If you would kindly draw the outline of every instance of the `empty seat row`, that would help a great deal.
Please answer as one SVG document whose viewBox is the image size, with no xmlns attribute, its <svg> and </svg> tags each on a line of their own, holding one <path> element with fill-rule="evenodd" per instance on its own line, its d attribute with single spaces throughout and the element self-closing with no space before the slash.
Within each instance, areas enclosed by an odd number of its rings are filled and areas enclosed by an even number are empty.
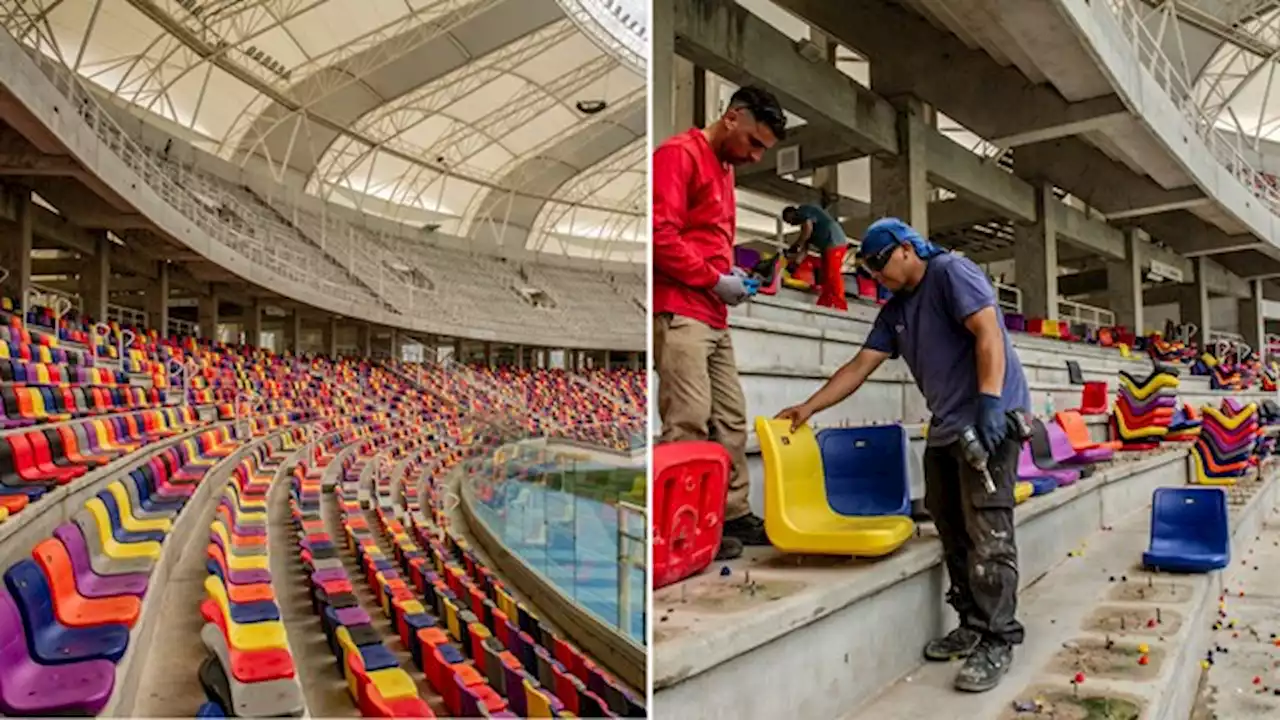
<svg viewBox="0 0 1280 720">
<path fill-rule="evenodd" d="M 164 453 L 171 461 L 185 457 L 191 461 L 181 464 L 149 461 L 109 484 L 34 549 L 31 558 L 18 561 L 4 572 L 5 590 L 0 593 L 0 712 L 10 716 L 96 715 L 110 702 L 115 684 L 115 666 L 125 654 L 150 584 L 150 575 L 178 515 L 209 468 L 202 450 L 225 447 L 211 444 L 217 435 L 204 433 L 205 443 L 196 442 L 194 454 L 184 454 L 180 447 Z"/>
<path fill-rule="evenodd" d="M 107 386 L 128 385 L 128 380 L 124 372 L 111 370 L 101 367 L 80 367 L 59 363 L 35 362 L 0 358 L 0 382 L 31 385 L 55 385 L 66 384 Z"/>
<path fill-rule="evenodd" d="M 6 335 L 12 335 L 12 328 L 0 329 L 0 358 L 33 362 L 64 364 L 73 367 L 88 367 L 94 365 L 92 356 L 78 351 L 9 339 Z"/>
<path fill-rule="evenodd" d="M 398 660 L 383 643 L 368 614 L 359 604 L 350 578 L 320 515 L 322 491 L 318 477 L 312 478 L 305 462 L 294 467 L 291 474 L 291 511 L 297 536 L 300 558 L 307 574 L 313 608 L 319 617 L 327 640 L 354 703 L 366 717 L 436 717 L 431 709 L 418 693 L 416 683 L 399 665 Z"/>
<path fill-rule="evenodd" d="M 0 386 L 0 425 L 7 427 L 29 426 L 43 422 L 53 422 L 82 416 L 162 406 L 163 401 L 158 390 L 135 387 L 121 387 L 109 388 L 90 386 Z"/>
<path fill-rule="evenodd" d="M 199 609 L 204 622 L 200 637 L 208 653 L 197 673 L 210 707 L 201 708 L 200 717 L 259 717 L 302 716 L 306 711 L 291 652 L 271 583 L 268 551 L 266 498 L 280 460 L 263 443 L 238 462 L 220 496 L 210 528 L 204 584 L 206 595 Z"/>
</svg>

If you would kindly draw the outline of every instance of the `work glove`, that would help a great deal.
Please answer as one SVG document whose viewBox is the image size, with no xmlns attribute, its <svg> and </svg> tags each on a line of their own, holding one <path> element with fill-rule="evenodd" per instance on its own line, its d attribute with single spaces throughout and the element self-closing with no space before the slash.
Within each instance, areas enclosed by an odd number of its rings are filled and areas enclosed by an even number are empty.
<svg viewBox="0 0 1280 720">
<path fill-rule="evenodd" d="M 993 454 L 1006 437 L 1008 430 L 1008 419 L 999 396 L 982 393 L 979 397 L 979 406 L 977 428 L 979 439 L 988 453 Z"/>
<path fill-rule="evenodd" d="M 733 273 L 721 275 L 715 286 L 712 288 L 716 295 L 729 306 L 735 306 L 746 300 L 758 288 L 758 284 L 748 279 Z"/>
</svg>

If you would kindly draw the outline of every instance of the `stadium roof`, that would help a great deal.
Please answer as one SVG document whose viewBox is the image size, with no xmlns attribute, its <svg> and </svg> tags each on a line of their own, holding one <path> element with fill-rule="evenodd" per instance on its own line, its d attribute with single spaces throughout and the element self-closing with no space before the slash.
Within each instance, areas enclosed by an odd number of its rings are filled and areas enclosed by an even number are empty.
<svg viewBox="0 0 1280 720">
<path fill-rule="evenodd" d="M 91 81 L 195 145 L 336 202 L 413 223 L 438 225 L 438 232 L 582 257 L 643 262 L 645 254 L 646 78 L 648 19 L 644 0 L 84 0 L 36 0 L 27 7 L 57 41 L 62 60 Z"/>
</svg>

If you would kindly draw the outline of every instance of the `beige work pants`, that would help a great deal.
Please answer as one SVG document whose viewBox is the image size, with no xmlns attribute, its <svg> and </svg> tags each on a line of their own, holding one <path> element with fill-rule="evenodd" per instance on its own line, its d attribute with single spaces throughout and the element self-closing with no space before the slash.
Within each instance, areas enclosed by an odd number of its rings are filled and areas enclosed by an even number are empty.
<svg viewBox="0 0 1280 720">
<path fill-rule="evenodd" d="M 727 448 L 733 464 L 728 483 L 725 511 L 725 521 L 738 519 L 750 513 L 748 501 L 749 480 L 745 453 L 747 424 L 745 403 L 728 330 L 716 330 L 698 321 L 672 314 L 660 314 L 654 317 L 654 362 L 659 381 L 658 404 L 662 427 L 660 442 L 712 440 Z"/>
</svg>

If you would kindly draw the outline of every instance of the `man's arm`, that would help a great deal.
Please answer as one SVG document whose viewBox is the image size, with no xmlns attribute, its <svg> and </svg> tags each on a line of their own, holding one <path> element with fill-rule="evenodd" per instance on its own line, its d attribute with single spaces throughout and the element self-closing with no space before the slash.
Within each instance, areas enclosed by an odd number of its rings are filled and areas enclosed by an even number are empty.
<svg viewBox="0 0 1280 720">
<path fill-rule="evenodd" d="M 686 241 L 682 234 L 688 220 L 688 190 L 694 167 L 694 159 L 680 147 L 660 147 L 654 154 L 652 172 L 653 204 L 653 233 L 652 238 L 654 271 L 667 277 L 695 288 L 704 289 L 714 287 L 720 278 L 720 273 L 710 266 L 705 258 Z"/>
<path fill-rule="evenodd" d="M 815 414 L 832 406 L 851 396 L 880 365 L 889 357 L 889 353 L 864 347 L 855 356 L 852 360 L 844 365 L 829 379 L 827 383 L 805 402 L 811 414 Z"/>
<path fill-rule="evenodd" d="M 968 315 L 963 324 L 975 337 L 975 350 L 978 380 L 978 388 L 981 393 L 998 397 L 1002 395 L 1006 361 L 1003 335 L 994 306 L 988 306 Z"/>
</svg>

